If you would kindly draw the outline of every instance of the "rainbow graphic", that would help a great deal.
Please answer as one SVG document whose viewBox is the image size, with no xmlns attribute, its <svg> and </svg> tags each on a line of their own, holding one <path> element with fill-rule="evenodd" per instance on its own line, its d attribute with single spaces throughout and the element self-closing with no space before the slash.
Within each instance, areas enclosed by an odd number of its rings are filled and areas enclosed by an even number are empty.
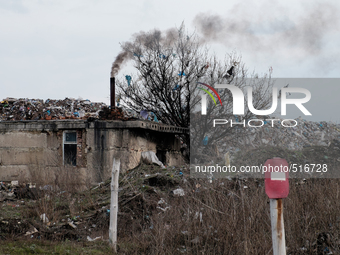
<svg viewBox="0 0 340 255">
<path fill-rule="evenodd" d="M 197 82 L 197 83 L 205 86 L 210 89 L 210 90 L 214 92 L 214 93 L 217 97 L 222 107 L 222 102 L 219 95 L 215 89 L 209 85 L 205 84 L 206 83 Z M 214 97 L 211 92 L 210 93 L 207 89 L 199 88 L 198 89 L 205 91 L 213 100 L 215 104 L 216 105 L 217 105 L 216 101 Z"/>
</svg>

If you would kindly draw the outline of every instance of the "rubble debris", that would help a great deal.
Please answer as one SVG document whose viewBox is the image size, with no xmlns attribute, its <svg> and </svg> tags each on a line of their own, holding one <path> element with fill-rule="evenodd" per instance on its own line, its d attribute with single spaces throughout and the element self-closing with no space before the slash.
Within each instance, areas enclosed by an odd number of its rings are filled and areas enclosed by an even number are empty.
<svg viewBox="0 0 340 255">
<path fill-rule="evenodd" d="M 12 218 L 6 218 L 8 219 L 1 220 L 0 223 L 0 228 L 1 232 L 0 238 L 2 239 L 4 235 L 8 234 L 13 235 L 19 235 L 28 231 L 30 227 L 30 224 L 25 220 L 20 220 Z"/>
<path fill-rule="evenodd" d="M 0 239 L 10 239 L 13 233 L 18 237 L 28 238 L 34 240 L 51 240 L 58 241 L 62 240 L 83 241 L 91 242 L 94 241 L 101 241 L 105 237 L 97 231 L 107 231 L 109 226 L 110 206 L 110 179 L 84 191 L 74 194 L 67 191 L 63 191 L 53 186 L 40 184 L 43 187 L 36 186 L 36 189 L 39 194 L 39 198 L 35 199 L 29 198 L 23 201 L 14 196 L 11 200 L 0 203 L 3 212 L 0 218 Z M 120 209 L 119 216 L 123 222 L 128 223 L 134 221 L 138 221 L 138 225 L 151 229 L 155 227 L 152 216 L 160 213 L 164 214 L 169 212 L 171 200 L 168 196 L 168 192 L 178 187 L 181 178 L 175 174 L 179 169 L 173 169 L 163 170 L 159 167 L 154 165 L 149 166 L 145 165 L 141 165 L 136 169 L 132 170 L 122 178 L 120 183 L 122 187 L 119 193 L 119 205 Z M 11 182 L 1 183 L 6 189 L 1 187 L 0 193 L 7 197 L 8 189 L 12 189 Z M 136 211 L 131 215 L 131 209 L 145 205 L 146 211 L 140 210 Z M 120 229 L 120 233 L 127 233 L 131 231 L 130 229 Z M 26 185 L 13 188 L 29 188 L 30 183 Z M 132 190 L 129 188 L 133 186 L 138 188 Z M 183 167 L 180 170 L 184 171 Z"/>
<path fill-rule="evenodd" d="M 105 106 L 104 106 L 102 110 L 99 113 L 99 119 L 104 120 L 127 120 L 131 118 L 126 117 L 121 108 L 117 108 L 111 109 Z"/>
<path fill-rule="evenodd" d="M 173 187 L 179 184 L 179 183 L 176 179 L 172 178 L 169 176 L 165 176 L 160 174 L 156 174 L 155 176 L 150 177 L 146 179 L 145 179 L 144 183 L 149 185 L 153 187 L 165 187 L 165 186 L 169 187 Z"/>
<path fill-rule="evenodd" d="M 26 186 L 22 187 L 18 187 L 14 189 L 14 193 L 17 198 L 20 199 L 26 199 L 24 198 L 31 199 L 35 199 L 39 198 L 39 193 L 37 189 L 32 186 L 29 185 L 31 184 L 26 184 Z M 31 187 L 33 188 L 30 188 Z"/>
<path fill-rule="evenodd" d="M 231 206 L 230 212 L 219 212 L 220 208 L 235 204 L 235 209 L 241 202 L 242 187 L 244 183 L 235 178 L 229 181 L 224 180 L 224 186 L 217 186 L 218 182 L 214 182 L 213 186 L 203 179 L 189 180 L 184 183 L 184 179 L 177 176 L 178 171 L 183 171 L 183 175 L 189 174 L 189 167 L 163 170 L 156 166 L 142 166 L 123 174 L 120 179 L 119 206 L 119 224 L 118 233 L 121 239 L 138 234 L 140 238 L 147 233 L 155 233 L 161 228 L 167 235 L 172 234 L 177 238 L 183 238 L 190 244 L 201 243 L 209 238 L 215 243 L 219 241 L 221 231 L 227 233 L 211 215 L 220 215 L 220 220 L 231 219 L 242 220 L 242 214 L 235 211 L 230 217 L 233 210 Z M 94 189 L 90 189 L 78 193 L 69 193 L 54 189 L 54 194 L 50 192 L 53 208 L 58 212 L 48 211 L 42 211 L 48 215 L 51 225 L 43 224 L 37 215 L 38 209 L 45 205 L 46 200 L 36 201 L 26 201 L 25 208 L 13 208 L 6 203 L 0 204 L 2 209 L 8 210 L 7 215 L 2 214 L 4 218 L 0 220 L 0 229 L 3 240 L 11 240 L 15 235 L 16 241 L 22 238 L 25 242 L 29 239 L 35 242 L 50 240 L 54 242 L 64 240 L 76 243 L 82 242 L 85 248 L 96 241 L 101 243 L 107 239 L 106 234 L 109 227 L 109 216 L 108 211 L 110 200 L 110 180 L 106 180 Z M 181 182 L 176 184 L 176 188 L 151 187 L 157 192 L 150 192 L 142 187 L 149 185 L 149 179 L 156 176 L 165 180 L 176 179 Z M 325 243 L 323 238 L 316 238 L 319 233 L 311 235 L 315 242 L 320 241 L 319 249 L 329 248 L 334 252 L 332 244 L 336 242 L 337 234 Z M 187 196 L 184 197 L 175 197 L 169 192 L 177 188 L 182 188 Z M 296 197 L 303 192 L 314 186 L 306 185 L 298 187 L 294 186 Z M 77 214 L 70 213 L 69 204 L 76 197 Z M 247 180 L 247 185 L 251 191 L 258 187 L 255 180 Z M 265 208 L 267 199 L 260 196 L 262 202 L 252 204 L 255 209 L 259 204 Z M 261 186 L 258 192 L 247 192 L 244 198 L 263 191 Z M 213 196 L 222 200 L 221 207 L 217 207 L 215 201 Z M 298 249 L 304 245 L 300 242 L 294 249 Z M 193 193 L 195 188 L 200 188 L 201 192 Z M 324 223 L 322 216 L 315 220 Z M 56 210 L 60 206 L 65 206 L 65 210 Z M 314 245 L 305 245 L 310 251 Z M 68 223 L 72 221 L 76 229 Z M 330 221 L 334 225 L 335 218 Z M 327 186 L 321 183 L 320 187 Z M 293 201 L 290 206 L 295 206 Z M 324 204 L 328 204 L 326 198 Z M 194 253 L 191 249 L 189 253 Z"/>
<path fill-rule="evenodd" d="M 77 119 L 82 119 L 119 120 L 124 120 L 143 119 L 138 113 L 130 109 L 123 107 L 116 107 L 112 109 L 102 102 L 92 102 L 88 99 L 84 100 L 82 99 L 66 98 L 63 100 L 56 100 L 48 99 L 45 101 L 41 99 L 32 99 L 22 98 L 18 99 L 14 98 L 7 98 L 0 102 L 0 121 L 12 121 L 35 120 Z M 157 117 L 154 117 L 154 121 L 158 122 Z"/>
<path fill-rule="evenodd" d="M 12 98 L 7 98 L 0 102 L 0 121 L 9 121 L 32 120 L 37 120 L 64 119 L 74 119 L 81 118 L 98 117 L 99 112 L 106 105 L 103 103 L 96 103 L 89 100 L 66 98 L 63 100 L 56 100 L 48 99 L 45 101 L 41 99 L 32 99 L 22 98 L 18 99 Z"/>
<path fill-rule="evenodd" d="M 293 127 L 285 127 L 281 125 L 280 120 L 274 121 L 274 125 L 267 121 L 263 121 L 264 125 L 258 128 L 250 127 L 245 127 L 246 131 L 245 133 L 239 136 L 234 136 L 218 143 L 219 152 L 224 154 L 229 151 L 232 154 L 238 151 L 245 146 L 248 148 L 258 148 L 264 146 L 278 146 L 286 148 L 290 150 L 301 150 L 306 147 L 315 146 L 328 146 L 332 143 L 339 143 L 340 139 L 340 124 L 322 121 L 318 122 L 308 121 L 301 118 L 294 119 L 298 124 L 294 127 L 294 121 L 285 121 L 285 125 Z M 261 123 L 257 124 L 261 126 Z"/>
<path fill-rule="evenodd" d="M 89 236 L 87 236 L 87 240 L 90 241 L 95 241 L 99 239 L 102 239 L 102 236 L 97 237 L 93 239 Z"/>
<path fill-rule="evenodd" d="M 173 190 L 173 194 L 176 196 L 184 196 L 185 194 L 184 190 L 181 188 L 177 188 L 179 189 Z"/>
<path fill-rule="evenodd" d="M 11 181 L 11 186 L 18 186 L 19 185 L 18 181 Z"/>
<path fill-rule="evenodd" d="M 43 223 L 47 224 L 49 221 L 45 213 L 44 213 L 40 215 L 40 219 L 44 222 Z"/>
<path fill-rule="evenodd" d="M 200 242 L 200 240 L 199 236 L 197 236 L 189 242 L 196 244 Z"/>
<path fill-rule="evenodd" d="M 35 233 L 39 232 L 38 231 L 34 226 L 33 229 L 31 231 L 27 231 L 25 234 L 25 236 L 32 235 Z"/>
<path fill-rule="evenodd" d="M 14 192 L 11 192 L 7 193 L 7 196 L 10 197 L 14 197 L 14 195 L 15 197 Z"/>
<path fill-rule="evenodd" d="M 68 222 L 68 225 L 75 229 L 76 228 L 78 227 L 73 223 L 73 221 L 70 222 Z"/>
<path fill-rule="evenodd" d="M 158 165 L 163 168 L 165 168 L 165 167 L 162 162 L 158 159 L 155 153 L 156 152 L 150 151 L 145 151 L 147 152 L 142 152 L 141 157 L 142 157 L 142 161 L 147 164 L 154 164 Z"/>
<path fill-rule="evenodd" d="M 143 117 L 143 119 L 148 119 L 148 112 L 146 110 L 142 110 L 140 113 L 141 117 Z"/>
<path fill-rule="evenodd" d="M 157 205 L 158 204 L 159 205 L 155 208 L 162 210 L 164 212 L 165 212 L 170 209 L 170 207 L 166 201 L 162 198 L 158 201 Z M 161 206 L 161 205 L 165 206 L 164 208 L 162 207 Z"/>
</svg>

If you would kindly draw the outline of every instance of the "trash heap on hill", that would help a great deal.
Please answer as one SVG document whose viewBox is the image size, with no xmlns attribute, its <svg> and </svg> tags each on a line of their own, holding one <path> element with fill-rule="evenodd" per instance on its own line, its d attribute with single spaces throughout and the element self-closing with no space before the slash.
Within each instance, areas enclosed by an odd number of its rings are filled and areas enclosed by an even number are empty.
<svg viewBox="0 0 340 255">
<path fill-rule="evenodd" d="M 223 141 L 221 144 L 221 152 L 231 151 L 232 152 L 240 150 L 240 148 L 249 147 L 255 148 L 263 146 L 278 146 L 293 150 L 299 150 L 305 147 L 314 146 L 328 146 L 333 140 L 340 140 L 340 125 L 332 122 L 327 122 L 323 121 L 319 122 L 308 121 L 301 118 L 296 118 L 297 124 L 295 127 L 285 127 L 281 125 L 279 121 L 275 121 L 275 124 L 267 123 L 260 127 L 244 127 L 248 130 L 238 137 L 234 137 L 227 141 Z M 293 120 L 291 122 L 290 126 L 294 126 Z M 284 125 L 290 125 L 287 121 Z"/>
<path fill-rule="evenodd" d="M 63 100 L 57 100 L 47 99 L 46 101 L 39 99 L 23 99 L 7 98 L 0 102 L 0 121 L 39 120 L 45 119 L 47 120 L 54 119 L 63 119 L 80 118 L 97 117 L 101 109 L 106 105 L 103 103 L 96 103 L 89 100 L 66 98 Z"/>
<path fill-rule="evenodd" d="M 92 102 L 89 100 L 66 98 L 63 100 L 56 100 L 48 99 L 45 101 L 41 99 L 32 99 L 22 98 L 18 99 L 14 98 L 7 98 L 0 101 L 0 121 L 11 121 L 34 120 L 45 120 L 68 119 L 86 119 L 91 118 L 105 120 L 131 120 L 135 119 L 148 120 L 157 119 L 156 117 L 150 118 L 148 112 L 144 111 L 140 114 L 130 109 L 123 107 L 117 107 L 111 110 L 111 108 L 104 103 L 100 102 Z"/>
</svg>

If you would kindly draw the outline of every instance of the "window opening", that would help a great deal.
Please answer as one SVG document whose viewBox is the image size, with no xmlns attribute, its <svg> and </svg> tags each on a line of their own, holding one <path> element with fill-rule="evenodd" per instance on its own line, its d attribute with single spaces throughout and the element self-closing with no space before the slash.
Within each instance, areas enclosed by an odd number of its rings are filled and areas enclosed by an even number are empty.
<svg viewBox="0 0 340 255">
<path fill-rule="evenodd" d="M 63 157 L 64 165 L 69 165 L 76 166 L 77 150 L 77 132 L 75 131 L 65 131 L 63 137 Z"/>
</svg>

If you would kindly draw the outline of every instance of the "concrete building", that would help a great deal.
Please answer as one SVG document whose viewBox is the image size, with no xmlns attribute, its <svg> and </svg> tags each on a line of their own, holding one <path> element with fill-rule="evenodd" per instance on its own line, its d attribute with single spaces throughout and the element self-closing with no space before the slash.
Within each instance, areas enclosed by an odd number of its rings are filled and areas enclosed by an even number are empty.
<svg viewBox="0 0 340 255">
<path fill-rule="evenodd" d="M 58 185 L 61 182 L 68 181 L 72 183 L 97 183 L 110 178 L 113 157 L 120 158 L 122 172 L 132 169 L 139 165 L 141 161 L 141 153 L 147 151 L 153 151 L 164 165 L 170 166 L 183 164 L 184 160 L 180 152 L 180 140 L 176 136 L 188 132 L 187 129 L 169 126 L 148 121 L 94 120 L 71 120 L 8 121 L 0 122 L 0 181 L 7 181 L 18 180 L 24 182 L 31 181 L 35 182 L 39 181 Z"/>
</svg>

